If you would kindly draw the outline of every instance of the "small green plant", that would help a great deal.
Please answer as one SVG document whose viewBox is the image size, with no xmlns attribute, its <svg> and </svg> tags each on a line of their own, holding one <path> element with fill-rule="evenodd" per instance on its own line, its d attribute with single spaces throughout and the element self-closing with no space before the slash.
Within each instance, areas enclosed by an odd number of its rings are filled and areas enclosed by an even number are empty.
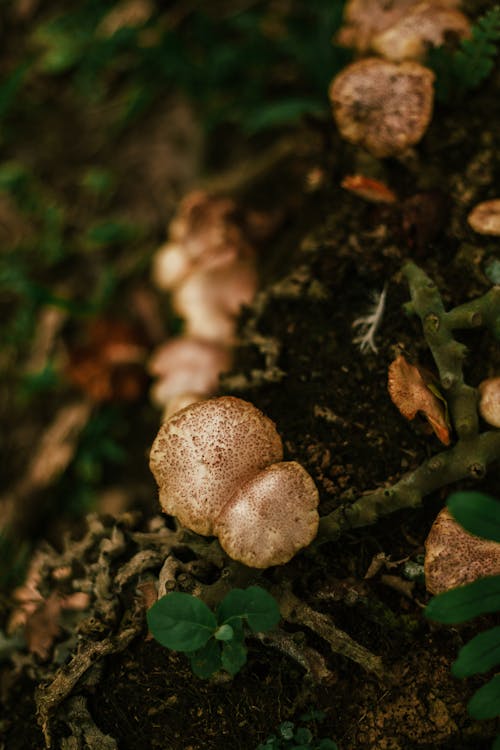
<svg viewBox="0 0 500 750">
<path fill-rule="evenodd" d="M 436 97 L 439 101 L 446 102 L 450 101 L 455 97 L 459 98 L 469 91 L 477 88 L 490 74 L 493 68 L 495 58 L 498 52 L 500 40 L 500 6 L 496 5 L 479 18 L 472 28 L 470 38 L 464 39 L 460 42 L 459 48 L 451 52 L 444 46 L 431 49 L 427 62 L 436 74 Z"/>
<path fill-rule="evenodd" d="M 269 736 L 264 743 L 259 744 L 256 750 L 338 750 L 337 744 L 332 740 L 327 738 L 319 739 L 315 739 L 313 732 L 306 726 L 302 726 L 296 727 L 293 721 L 285 721 L 279 725 L 277 734 Z M 300 721 L 306 723 L 313 721 L 322 721 L 325 717 L 324 711 L 312 711 L 299 717 Z"/>
<path fill-rule="evenodd" d="M 445 592 L 433 598 L 424 612 L 428 618 L 445 624 L 454 624 L 463 622 L 483 614 L 500 611 L 500 574 L 479 579 L 471 583 Z M 459 492 L 453 494 L 448 500 L 448 509 L 455 518 L 468 532 L 489 540 L 500 542 L 500 501 L 478 492 Z M 452 666 L 452 674 L 456 677 L 462 678 L 485 673 L 500 664 L 500 626 L 495 626 L 477 635 L 460 649 L 458 656 Z M 497 674 L 475 692 L 468 704 L 468 713 L 475 719 L 489 719 L 500 715 L 500 674 Z M 493 743 L 493 750 L 500 750 L 500 734 Z"/>
<path fill-rule="evenodd" d="M 254 632 L 261 632 L 273 628 L 281 618 L 276 600 L 266 591 L 259 586 L 252 586 L 246 589 L 234 589 L 228 593 L 219 605 L 215 613 L 211 611 L 207 605 L 195 596 L 179 592 L 170 593 L 158 600 L 148 611 L 147 620 L 150 631 L 160 644 L 170 649 L 186 653 L 189 658 L 194 674 L 201 678 L 208 678 L 218 670 L 223 669 L 233 676 L 243 667 L 247 658 L 247 649 L 245 645 L 245 624 Z"/>
</svg>

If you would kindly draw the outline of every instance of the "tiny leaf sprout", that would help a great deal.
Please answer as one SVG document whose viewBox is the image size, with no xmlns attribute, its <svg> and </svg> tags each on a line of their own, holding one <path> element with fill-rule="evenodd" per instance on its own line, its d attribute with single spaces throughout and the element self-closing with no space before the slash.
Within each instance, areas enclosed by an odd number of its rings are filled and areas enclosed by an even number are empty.
<svg viewBox="0 0 500 750">
<path fill-rule="evenodd" d="M 426 607 L 425 614 L 429 619 L 446 624 L 453 624 L 466 621 L 483 614 L 500 611 L 500 575 L 491 575 L 476 580 L 471 583 L 446 591 L 433 598 Z M 450 496 L 448 503 L 449 511 L 465 530 L 474 535 L 496 542 L 500 542 L 500 502 L 490 496 L 477 492 L 457 492 Z M 461 648 L 455 661 L 452 666 L 452 673 L 455 677 L 462 678 L 478 674 L 486 673 L 500 664 L 500 626 L 495 626 L 475 636 Z M 490 719 L 500 715 L 500 675 L 495 675 L 474 693 L 467 707 L 469 715 L 477 719 Z M 500 750 L 500 734 L 492 745 L 492 750 Z"/>
<path fill-rule="evenodd" d="M 252 586 L 246 589 L 234 589 L 227 594 L 214 614 L 206 604 L 196 597 L 182 592 L 173 592 L 161 598 L 148 610 L 147 617 L 148 626 L 152 634 L 159 643 L 169 649 L 186 653 L 189 659 L 193 673 L 201 678 L 207 679 L 222 668 L 232 676 L 239 672 L 246 662 L 247 650 L 245 643 L 245 625 L 253 632 L 260 632 L 268 630 L 276 626 L 280 618 L 279 608 L 276 601 L 267 591 L 257 586 Z"/>
</svg>

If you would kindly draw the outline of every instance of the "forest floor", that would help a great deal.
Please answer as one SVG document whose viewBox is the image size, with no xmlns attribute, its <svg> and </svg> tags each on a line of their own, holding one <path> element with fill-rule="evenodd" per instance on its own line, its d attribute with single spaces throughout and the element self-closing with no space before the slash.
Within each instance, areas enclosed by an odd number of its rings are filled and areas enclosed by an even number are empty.
<svg viewBox="0 0 500 750">
<path fill-rule="evenodd" d="M 282 623 L 283 640 L 249 638 L 248 664 L 232 679 L 201 680 L 193 676 L 184 655 L 166 650 L 148 636 L 138 585 L 156 578 L 172 522 L 160 520 L 156 486 L 147 469 L 147 455 L 160 421 L 143 386 L 137 401 L 91 409 L 111 425 L 112 444 L 119 443 L 127 458 L 94 474 L 99 459 L 88 449 L 64 483 L 19 490 L 19 480 L 30 461 L 29 445 L 39 444 L 46 426 L 63 404 L 87 401 L 73 383 L 64 380 L 55 387 L 34 392 L 23 400 L 2 398 L 5 417 L 4 455 L 9 458 L 4 481 L 20 498 L 15 520 L 19 543 L 31 539 L 44 597 L 74 592 L 75 578 L 92 597 L 84 612 L 67 610 L 44 657 L 28 652 L 25 643 L 0 638 L 0 749 L 41 750 L 49 737 L 53 747 L 67 749 L 255 750 L 287 720 L 310 729 L 315 739 L 330 737 L 341 750 L 445 750 L 490 748 L 498 723 L 473 721 L 465 706 L 483 679 L 456 680 L 449 670 L 460 646 L 495 616 L 461 627 L 438 626 L 426 620 L 422 610 L 430 598 L 421 579 L 407 579 L 408 562 L 422 563 L 425 537 L 452 487 L 430 494 L 420 507 L 401 511 L 323 545 L 313 554 L 301 553 L 286 565 L 256 574 L 254 580 L 272 588 L 290 586 L 296 596 L 383 661 L 384 673 L 378 676 L 333 650 L 325 637 L 299 621 Z M 394 406 L 387 392 L 387 368 L 399 353 L 433 371 L 437 371 L 418 319 L 402 312 L 410 293 L 401 269 L 411 259 L 435 281 L 447 310 L 484 294 L 492 285 L 487 271 L 500 254 L 499 241 L 473 233 L 465 218 L 476 202 L 493 197 L 500 180 L 499 71 L 463 106 L 437 106 L 429 131 L 408 159 L 377 161 L 342 141 L 330 123 L 319 118 L 294 132 L 295 149 L 246 185 L 242 167 L 236 194 L 241 201 L 279 216 L 259 258 L 260 289 L 254 304 L 242 314 L 233 370 L 223 377 L 220 392 L 249 400 L 275 421 L 285 447 L 285 460 L 299 461 L 313 477 L 320 493 L 320 516 L 374 489 L 393 484 L 443 447 L 422 421 L 407 422 Z M 109 161 L 121 181 L 114 202 L 149 231 L 122 251 L 118 245 L 97 250 L 87 271 L 84 255 L 65 259 L 76 263 L 77 273 L 59 265 L 58 293 L 85 299 L 86 289 L 112 260 L 118 279 L 102 316 L 145 322 L 138 299 L 152 301 L 156 323 L 162 310 L 168 318 L 168 335 L 177 329 L 167 303 L 149 284 L 149 263 L 175 205 L 175 196 L 196 185 L 200 134 L 187 108 L 177 103 L 153 115 L 119 142 Z M 27 126 L 19 134 L 19 154 L 61 185 L 69 184 L 67 154 L 80 166 L 98 149 L 96 119 L 84 126 L 76 154 L 46 127 L 41 137 L 45 150 L 35 149 Z M 500 348 L 486 329 L 457 333 L 468 349 L 464 379 L 472 386 L 500 371 Z M 384 181 L 399 197 L 391 205 L 370 203 L 339 186 L 345 174 L 368 173 Z M 387 300 L 374 351 L 360 352 L 353 321 L 368 313 L 384 288 Z M 79 500 L 78 512 L 68 513 L 63 503 L 75 504 L 70 475 L 89 467 L 93 501 Z M 452 488 L 473 488 L 499 496 L 500 468 L 498 461 L 479 482 L 464 480 Z M 81 341 L 83 322 L 70 316 L 57 331 L 69 351 Z M 192 162 L 173 169 L 169 150 L 182 133 Z M 73 229 L 77 232 L 94 210 L 90 202 L 74 210 Z M 28 231 L 6 197 L 4 224 Z M 7 623 L 14 607 L 8 584 L 1 600 L 2 624 Z M 187 542 L 175 549 L 181 567 L 197 559 Z M 12 387 L 16 359 L 11 350 L 4 360 Z M 193 575 L 178 576 L 178 589 L 190 591 Z M 248 157 L 256 147 L 269 148 L 266 138 L 243 147 Z M 105 595 L 98 592 L 98 573 L 108 576 Z M 105 442 L 98 424 L 88 441 Z M 381 563 L 371 578 L 365 577 L 375 557 Z M 149 563 L 135 569 L 137 553 L 146 555 Z M 87 501 L 92 514 L 87 522 L 80 511 Z M 66 123 L 78 115 L 69 103 Z M 159 154 L 171 166 L 162 174 Z"/>
</svg>

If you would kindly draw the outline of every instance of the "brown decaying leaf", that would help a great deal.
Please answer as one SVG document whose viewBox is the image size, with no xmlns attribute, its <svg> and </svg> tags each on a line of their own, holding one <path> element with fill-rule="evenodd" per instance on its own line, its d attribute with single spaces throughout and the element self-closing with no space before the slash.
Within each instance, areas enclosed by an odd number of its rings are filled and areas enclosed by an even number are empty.
<svg viewBox="0 0 500 750">
<path fill-rule="evenodd" d="M 341 187 L 370 202 L 379 203 L 395 203 L 398 199 L 396 193 L 389 188 L 386 184 L 378 180 L 361 175 L 348 175 L 341 181 Z"/>
<path fill-rule="evenodd" d="M 444 404 L 431 392 L 427 385 L 431 378 L 423 370 L 407 362 L 403 355 L 399 355 L 389 366 L 388 377 L 388 388 L 391 399 L 401 413 L 406 419 L 412 420 L 419 411 L 425 416 L 439 440 L 445 445 L 450 445 L 450 431 L 446 419 Z"/>
</svg>

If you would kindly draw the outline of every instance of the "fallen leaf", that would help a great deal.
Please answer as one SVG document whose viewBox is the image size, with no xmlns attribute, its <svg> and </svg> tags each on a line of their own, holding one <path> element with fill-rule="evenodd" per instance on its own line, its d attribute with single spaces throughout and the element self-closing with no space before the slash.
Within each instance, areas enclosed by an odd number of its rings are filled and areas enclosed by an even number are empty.
<svg viewBox="0 0 500 750">
<path fill-rule="evenodd" d="M 361 175 L 351 175 L 345 177 L 341 183 L 341 187 L 370 202 L 381 203 L 393 203 L 398 200 L 397 195 L 381 181 Z"/>
<path fill-rule="evenodd" d="M 388 388 L 391 399 L 401 413 L 406 419 L 412 420 L 419 411 L 425 416 L 439 440 L 445 445 L 450 445 L 450 431 L 446 415 L 446 409 L 442 399 L 438 398 L 428 385 L 432 380 L 432 376 L 420 368 L 407 362 L 403 355 L 399 355 L 389 366 L 388 377 Z"/>
</svg>

